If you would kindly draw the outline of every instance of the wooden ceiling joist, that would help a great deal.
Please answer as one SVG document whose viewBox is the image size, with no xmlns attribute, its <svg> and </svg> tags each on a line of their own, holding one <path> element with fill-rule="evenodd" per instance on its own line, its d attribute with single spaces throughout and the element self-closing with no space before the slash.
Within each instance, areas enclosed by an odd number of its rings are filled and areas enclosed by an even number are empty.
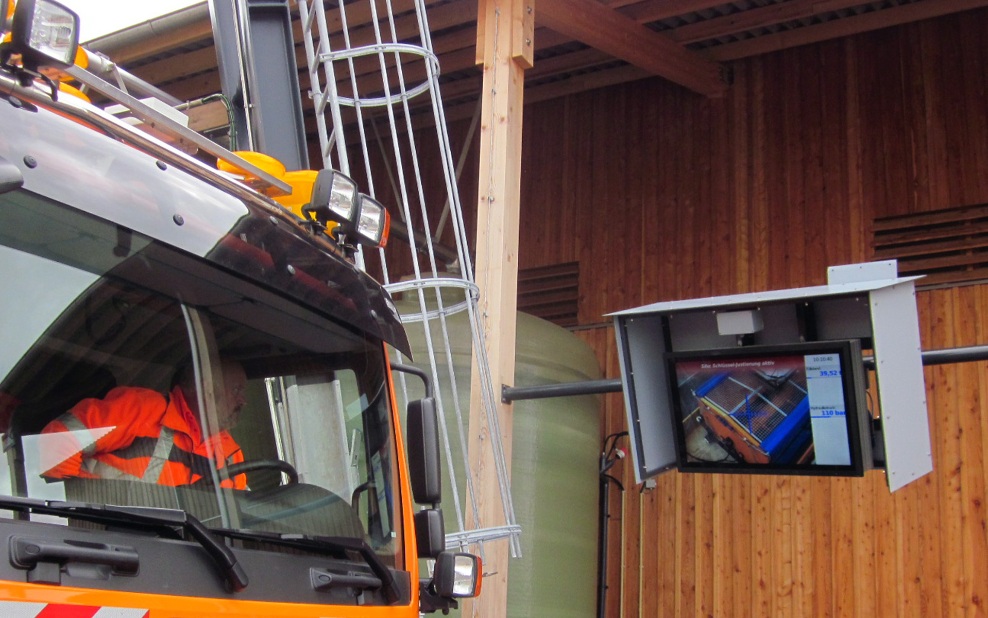
<svg viewBox="0 0 988 618">
<path fill-rule="evenodd" d="M 536 21 L 540 24 L 629 63 L 706 96 L 721 96 L 728 86 L 721 66 L 702 57 L 617 11 L 593 1 L 579 0 L 538 0 L 536 7 Z"/>
<path fill-rule="evenodd" d="M 707 10 L 727 3 L 723 0 L 661 0 L 661 1 L 637 3 L 620 10 L 621 13 L 639 23 L 653 22 L 699 11 Z M 610 6 L 615 6 L 618 2 L 611 2 Z"/>
<path fill-rule="evenodd" d="M 729 61 L 838 38 L 909 23 L 988 6 L 988 0 L 925 0 L 919 2 L 831 21 L 816 25 L 787 30 L 713 47 L 707 52 L 707 57 L 719 61 Z"/>
<path fill-rule="evenodd" d="M 698 92 L 715 95 L 725 91 L 720 64 L 752 56 L 988 6 L 987 0 L 789 0 L 533 0 L 536 26 L 532 39 L 536 61 L 526 73 L 526 103 L 658 75 Z M 136 75 L 166 90 L 181 99 L 196 99 L 219 90 L 207 5 L 193 6 L 97 40 L 89 47 L 103 52 Z M 478 0 L 422 0 L 427 8 L 434 53 L 439 58 L 443 97 L 448 97 L 448 117 L 472 116 L 479 90 L 480 77 L 475 68 Z M 369 1 L 345 4 L 351 46 L 369 45 L 377 39 Z M 380 96 L 384 86 L 377 56 L 353 59 L 357 90 L 365 97 Z M 415 0 L 391 0 L 395 11 L 394 27 L 399 41 L 417 44 Z M 405 83 L 417 83 L 426 77 L 422 58 L 401 53 Z M 344 46 L 339 26 L 344 21 L 339 3 L 325 10 L 334 48 Z M 293 23 L 300 80 L 304 91 L 308 85 L 300 22 Z M 351 63 L 338 65 L 337 76 L 340 93 L 352 93 L 354 85 L 349 73 Z M 388 84 L 393 91 L 399 86 L 392 53 L 386 59 Z M 380 22 L 382 39 L 391 40 L 391 23 Z"/>
<path fill-rule="evenodd" d="M 672 39 L 682 44 L 687 44 L 727 36 L 832 12 L 869 4 L 864 0 L 789 0 L 788 2 L 770 5 L 685 25 L 674 29 L 670 34 Z"/>
</svg>

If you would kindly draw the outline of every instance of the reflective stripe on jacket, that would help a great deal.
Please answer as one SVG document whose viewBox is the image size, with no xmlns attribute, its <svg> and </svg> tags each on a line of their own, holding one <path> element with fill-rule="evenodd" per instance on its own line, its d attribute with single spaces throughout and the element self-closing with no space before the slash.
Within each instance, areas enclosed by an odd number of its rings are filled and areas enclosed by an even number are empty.
<svg viewBox="0 0 988 618">
<path fill-rule="evenodd" d="M 44 461 L 48 463 L 42 476 L 53 479 L 74 477 L 135 480 L 169 486 L 185 485 L 211 475 L 212 471 L 244 460 L 242 450 L 226 430 L 204 440 L 198 420 L 187 404 L 180 389 L 174 388 L 167 399 L 156 391 L 134 387 L 116 387 L 102 399 L 85 399 L 43 429 Z M 224 488 L 246 489 L 246 477 L 242 474 L 221 483 Z"/>
</svg>

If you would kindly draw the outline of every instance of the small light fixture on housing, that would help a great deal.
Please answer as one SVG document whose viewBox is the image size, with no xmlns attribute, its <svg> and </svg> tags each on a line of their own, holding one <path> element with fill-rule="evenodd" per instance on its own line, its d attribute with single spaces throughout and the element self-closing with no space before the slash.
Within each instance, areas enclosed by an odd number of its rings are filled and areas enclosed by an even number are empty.
<svg viewBox="0 0 988 618">
<path fill-rule="evenodd" d="M 480 558 L 472 554 L 464 553 L 443 552 L 437 557 L 434 569 L 433 582 L 438 596 L 446 598 L 471 598 L 479 596 L 482 585 L 482 562 Z"/>
<path fill-rule="evenodd" d="M 390 216 L 384 207 L 371 197 L 357 192 L 356 182 L 338 171 L 327 169 L 318 172 L 315 179 L 309 204 L 302 209 L 304 213 L 324 225 L 335 223 L 338 227 L 332 231 L 343 244 L 352 243 L 382 247 L 386 244 L 390 225 Z"/>
<path fill-rule="evenodd" d="M 376 247 L 383 247 L 387 245 L 390 227 L 390 215 L 381 203 L 367 195 L 361 193 L 359 203 L 359 218 L 356 231 L 359 243 Z"/>
<path fill-rule="evenodd" d="M 60 3 L 53 0 L 18 0 L 13 17 L 8 52 L 20 54 L 24 68 L 35 72 L 40 67 L 66 68 L 73 64 L 76 56 L 79 40 L 79 18 L 77 14 Z"/>
<path fill-rule="evenodd" d="M 326 169 L 318 172 L 314 182 L 310 201 L 308 206 L 304 207 L 303 211 L 314 217 L 316 221 L 326 225 L 332 222 L 338 223 L 342 229 L 342 233 L 347 234 L 356 229 L 356 223 L 359 212 L 359 199 L 356 184 L 351 178 L 335 170 Z"/>
</svg>

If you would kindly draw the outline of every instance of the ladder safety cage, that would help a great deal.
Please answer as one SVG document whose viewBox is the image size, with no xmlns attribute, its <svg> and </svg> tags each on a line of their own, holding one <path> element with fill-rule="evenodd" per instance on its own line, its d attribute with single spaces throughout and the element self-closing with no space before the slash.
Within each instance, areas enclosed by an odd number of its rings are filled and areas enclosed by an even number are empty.
<svg viewBox="0 0 988 618">
<path fill-rule="evenodd" d="M 457 181 L 464 157 L 455 163 L 439 91 L 440 66 L 432 46 L 425 1 L 404 2 L 361 0 L 332 4 L 328 11 L 322 0 L 298 0 L 298 7 L 323 166 L 346 174 L 363 173 L 362 183 L 371 197 L 386 203 L 374 171 L 385 170 L 398 212 L 393 221 L 394 235 L 407 240 L 409 256 L 397 256 L 391 248 L 390 259 L 411 266 L 412 274 L 393 280 L 383 248 L 378 250 L 380 275 L 388 292 L 408 298 L 418 307 L 400 316 L 407 329 L 422 328 L 429 373 L 436 386 L 436 400 L 458 530 L 447 533 L 447 547 L 477 544 L 483 554 L 483 543 L 508 537 L 512 556 L 520 556 L 519 527 L 516 523 L 509 487 L 509 464 L 505 457 L 479 307 L 479 294 L 472 266 Z M 478 501 L 468 469 L 467 420 L 455 393 L 470 386 L 456 384 L 449 317 L 464 311 L 468 314 L 472 351 L 480 376 L 481 398 L 497 476 L 505 525 L 496 527 L 480 521 Z M 433 125 L 445 193 L 441 214 L 435 218 L 436 208 L 429 209 L 424 170 L 438 167 L 422 163 L 417 142 L 425 124 Z M 398 390 L 409 400 L 405 376 L 398 374 Z M 476 525 L 468 531 L 465 510 L 469 508 Z M 467 145 L 479 119 L 479 105 L 467 138 Z M 357 254 L 358 265 L 365 267 L 363 251 Z M 467 495 L 460 497 L 460 485 Z"/>
</svg>

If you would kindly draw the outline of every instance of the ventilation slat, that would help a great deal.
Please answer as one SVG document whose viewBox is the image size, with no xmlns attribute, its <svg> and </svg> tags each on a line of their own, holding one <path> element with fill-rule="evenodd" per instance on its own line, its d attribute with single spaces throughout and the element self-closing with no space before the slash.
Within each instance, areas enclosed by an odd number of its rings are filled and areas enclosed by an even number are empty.
<svg viewBox="0 0 988 618">
<path fill-rule="evenodd" d="M 579 262 L 569 262 L 536 268 L 520 269 L 518 277 L 518 310 L 549 321 L 564 327 L 578 326 L 579 286 Z"/>
<path fill-rule="evenodd" d="M 988 221 L 966 221 L 962 224 L 958 223 L 937 226 L 925 225 L 906 231 L 875 232 L 875 248 L 899 245 L 950 240 L 980 234 L 988 234 Z"/>
<path fill-rule="evenodd" d="M 903 244 L 886 247 L 875 245 L 875 258 L 880 259 L 887 259 L 896 258 L 901 259 L 948 253 L 955 253 L 959 251 L 983 251 L 988 250 L 988 234 L 969 239 L 968 235 L 955 235 L 954 238 L 959 239 L 968 238 L 964 240 L 952 240 L 940 242 L 909 244 Z"/>
<path fill-rule="evenodd" d="M 968 222 L 973 220 L 988 218 L 988 204 L 973 205 L 956 207 L 924 212 L 876 218 L 874 222 L 874 232 L 899 231 L 912 227 L 931 226 L 936 225 Z"/>
<path fill-rule="evenodd" d="M 531 295 L 536 295 L 542 293 L 572 290 L 575 292 L 575 286 L 568 278 L 544 279 L 540 279 L 532 281 L 519 281 L 518 288 L 520 294 Z"/>
<path fill-rule="evenodd" d="M 988 265 L 988 253 L 984 252 L 976 253 L 969 252 L 950 256 L 928 257 L 921 259 L 907 259 L 899 260 L 899 272 L 905 272 L 904 267 L 916 274 L 921 274 L 931 271 L 954 270 L 975 266 Z"/>
<path fill-rule="evenodd" d="M 988 278 L 988 204 L 979 204 L 875 219 L 873 226 L 873 258 L 878 259 L 898 259 L 900 275 L 926 275 L 920 285 L 943 285 L 967 283 Z"/>
<path fill-rule="evenodd" d="M 554 307 L 561 308 L 556 311 L 561 311 L 564 307 L 566 311 L 571 311 L 578 299 L 575 292 L 571 294 L 567 293 L 533 296 L 527 299 L 525 305 L 525 311 L 530 312 L 539 310 L 541 308 Z"/>
<path fill-rule="evenodd" d="M 927 273 L 923 280 L 918 281 L 924 286 L 936 286 L 959 285 L 969 283 L 973 283 L 988 280 L 988 267 L 982 267 L 960 272 Z M 915 274 L 917 273 L 902 273 L 905 275 Z"/>
</svg>

